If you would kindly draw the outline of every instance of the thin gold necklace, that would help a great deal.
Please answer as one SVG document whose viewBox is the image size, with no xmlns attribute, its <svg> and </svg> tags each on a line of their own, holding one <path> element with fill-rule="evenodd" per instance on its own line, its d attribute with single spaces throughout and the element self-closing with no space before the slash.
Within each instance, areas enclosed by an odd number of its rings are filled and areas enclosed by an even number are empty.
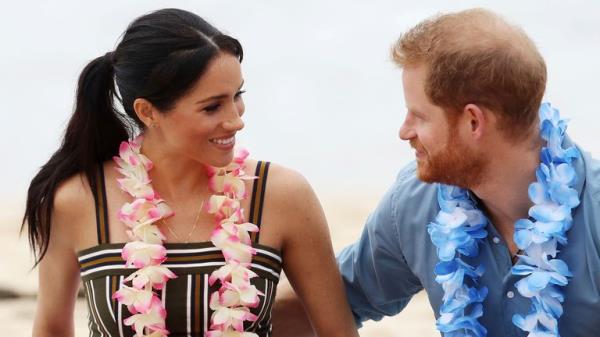
<svg viewBox="0 0 600 337">
<path fill-rule="evenodd" d="M 199 218 L 203 207 L 204 201 L 202 201 L 195 218 L 194 224 L 190 232 L 189 232 L 185 241 L 182 242 L 186 243 L 189 243 L 190 239 L 196 228 L 197 227 Z M 160 220 L 167 228 L 169 231 L 177 241 L 181 242 L 180 238 L 167 222 L 166 222 L 164 218 Z"/>
</svg>

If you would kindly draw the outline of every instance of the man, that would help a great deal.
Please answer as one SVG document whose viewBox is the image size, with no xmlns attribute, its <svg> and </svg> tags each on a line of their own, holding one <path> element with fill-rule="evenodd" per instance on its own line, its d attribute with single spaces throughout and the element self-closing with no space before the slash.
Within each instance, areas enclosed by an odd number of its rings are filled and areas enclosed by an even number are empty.
<svg viewBox="0 0 600 337">
<path fill-rule="evenodd" d="M 401 36 L 392 51 L 393 59 L 403 70 L 403 88 L 408 111 L 399 135 L 415 149 L 416 162 L 402 169 L 395 183 L 369 218 L 360 239 L 339 254 L 338 263 L 357 325 L 368 319 L 376 320 L 399 313 L 416 293 L 424 289 L 436 315 L 438 328 L 447 336 L 559 336 L 595 336 L 600 329 L 600 163 L 576 147 L 562 132 L 565 125 L 558 120 L 549 106 L 542 106 L 544 121 L 541 133 L 539 112 L 546 81 L 546 67 L 543 59 L 532 42 L 523 31 L 487 10 L 475 9 L 440 16 L 424 21 Z M 274 336 L 310 336 L 310 326 L 292 292 L 283 286 L 275 310 Z"/>
</svg>

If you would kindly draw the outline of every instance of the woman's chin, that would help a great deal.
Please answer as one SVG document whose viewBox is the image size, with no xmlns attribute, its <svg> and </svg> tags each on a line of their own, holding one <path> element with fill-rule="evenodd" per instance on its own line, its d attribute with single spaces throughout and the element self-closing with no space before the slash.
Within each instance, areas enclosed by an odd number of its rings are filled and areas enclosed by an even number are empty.
<svg viewBox="0 0 600 337">
<path fill-rule="evenodd" d="M 224 167 L 231 163 L 233 159 L 234 155 L 234 151 L 233 150 L 228 153 L 224 154 L 223 153 L 218 156 L 212 156 L 212 158 L 206 158 L 209 159 L 206 163 L 207 164 L 214 167 Z"/>
</svg>

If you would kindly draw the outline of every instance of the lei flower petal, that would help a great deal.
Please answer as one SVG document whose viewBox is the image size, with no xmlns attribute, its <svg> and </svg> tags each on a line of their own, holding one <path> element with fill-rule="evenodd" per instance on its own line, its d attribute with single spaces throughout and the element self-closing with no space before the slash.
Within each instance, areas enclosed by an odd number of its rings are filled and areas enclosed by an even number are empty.
<svg viewBox="0 0 600 337">
<path fill-rule="evenodd" d="M 131 287 L 124 285 L 117 291 L 113 294 L 112 298 L 115 299 L 121 303 L 128 306 L 128 310 L 132 313 L 146 312 L 150 309 L 152 301 L 153 296 L 153 292 L 145 289 L 139 289 Z"/>
<path fill-rule="evenodd" d="M 126 244 L 122 250 L 122 257 L 126 262 L 126 267 L 134 266 L 137 268 L 141 268 L 152 265 L 160 265 L 166 258 L 166 251 L 165 247 L 159 244 L 153 244 L 140 241 L 134 241 Z"/>
<path fill-rule="evenodd" d="M 168 335 L 168 331 L 165 328 L 165 324 L 166 312 L 159 298 L 155 296 L 152 299 L 150 308 L 145 313 L 138 313 L 131 316 L 123 321 L 123 324 L 129 326 L 133 325 L 137 335 L 145 335 L 144 331 L 148 330 L 151 332 L 157 332 L 164 335 Z"/>
<path fill-rule="evenodd" d="M 154 266 L 150 265 L 139 269 L 125 279 L 125 281 L 131 281 L 133 286 L 138 289 L 146 288 L 144 287 L 148 286 L 154 289 L 162 289 L 166 283 L 169 279 L 176 278 L 176 275 L 167 268 L 163 266 L 157 265 Z"/>
</svg>

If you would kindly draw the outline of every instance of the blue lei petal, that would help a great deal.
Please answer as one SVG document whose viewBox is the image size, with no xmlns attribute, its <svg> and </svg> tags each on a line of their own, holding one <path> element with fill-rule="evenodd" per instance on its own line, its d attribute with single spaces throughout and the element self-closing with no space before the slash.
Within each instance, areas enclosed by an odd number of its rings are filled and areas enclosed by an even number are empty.
<svg viewBox="0 0 600 337">
<path fill-rule="evenodd" d="M 567 127 L 567 120 L 561 119 L 558 110 L 551 107 L 548 102 L 540 106 L 540 135 L 547 143 L 540 153 L 540 164 L 536 171 L 536 181 L 529 186 L 529 198 L 534 204 L 529 211 L 530 219 L 520 219 L 515 224 L 514 242 L 526 254 L 520 256 L 520 263 L 512 267 L 512 273 L 523 277 L 514 284 L 521 295 L 532 300 L 531 310 L 526 316 L 514 315 L 512 320 L 515 325 L 528 333 L 528 337 L 559 337 L 558 320 L 563 312 L 564 295 L 561 288 L 568 284 L 568 280 L 572 275 L 566 263 L 556 257 L 559 244 L 565 245 L 567 241 L 566 233 L 572 225 L 572 209 L 578 206 L 580 202 L 575 186 L 577 178 L 572 162 L 581 157 L 578 149 L 574 146 L 564 149 L 562 145 Z M 468 191 L 457 187 L 441 184 L 438 189 L 438 203 L 441 209 L 434 221 L 428 225 L 428 231 L 440 261 L 435 268 L 436 282 L 442 285 L 444 292 L 439 318 L 436 325 L 445 337 L 466 336 L 479 337 L 486 336 L 487 330 L 477 321 L 483 314 L 483 302 L 488 292 L 486 287 L 478 287 L 478 281 L 484 271 L 483 265 L 473 266 L 463 260 L 462 256 L 477 257 L 480 241 L 488 236 L 486 229 L 488 221 L 484 214 L 478 210 L 470 198 Z"/>
<path fill-rule="evenodd" d="M 487 333 L 486 328 L 477 321 L 483 314 L 482 303 L 487 295 L 488 291 L 486 287 L 477 287 L 478 280 L 484 271 L 483 266 L 472 266 L 464 260 L 460 256 L 478 256 L 478 242 L 487 236 L 486 226 L 488 221 L 484 214 L 474 206 L 466 191 L 456 187 L 447 185 L 440 185 L 438 192 L 438 202 L 441 209 L 434 221 L 427 226 L 432 242 L 437 248 L 437 252 L 440 262 L 435 266 L 436 282 L 440 284 L 444 291 L 443 302 L 440 308 L 440 316 L 437 321 L 437 327 L 446 337 L 461 336 L 484 337 Z"/>
<path fill-rule="evenodd" d="M 540 107 L 540 126 L 542 138 L 548 142 L 541 152 L 541 163 L 536 173 L 537 182 L 530 184 L 529 195 L 535 205 L 531 207 L 529 214 L 533 221 L 523 222 L 519 221 L 515 227 L 514 242 L 527 254 L 521 257 L 521 264 L 511 268 L 514 275 L 528 275 L 517 281 L 515 285 L 522 296 L 531 298 L 532 304 L 530 311 L 525 317 L 518 315 L 513 316 L 513 323 L 531 336 L 559 336 L 558 321 L 563 312 L 562 304 L 564 297 L 561 287 L 568 285 L 568 280 L 572 275 L 566 263 L 556 257 L 559 244 L 565 245 L 567 241 L 566 233 L 572 225 L 572 211 L 580 202 L 575 186 L 577 178 L 572 162 L 581 156 L 576 147 L 562 148 L 567 125 L 566 121 L 560 118 L 558 110 L 545 103 Z"/>
</svg>

